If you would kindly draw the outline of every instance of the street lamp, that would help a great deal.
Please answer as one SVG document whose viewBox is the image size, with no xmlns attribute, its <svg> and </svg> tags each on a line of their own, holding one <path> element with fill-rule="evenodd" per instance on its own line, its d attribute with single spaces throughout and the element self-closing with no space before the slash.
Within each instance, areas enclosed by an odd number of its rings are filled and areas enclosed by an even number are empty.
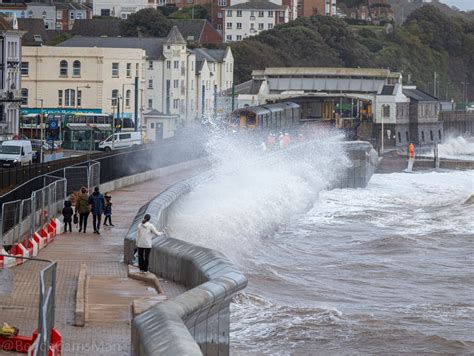
<svg viewBox="0 0 474 356">
<path fill-rule="evenodd" d="M 44 113 L 44 108 L 43 103 L 44 105 L 44 100 L 42 99 L 35 99 L 35 100 L 40 102 L 41 103 L 40 116 L 41 143 L 40 148 L 40 163 L 43 163 L 44 158 L 43 155 L 44 135 L 44 119 L 43 115 Z"/>
<path fill-rule="evenodd" d="M 88 89 L 92 88 L 91 87 L 88 83 L 86 86 L 76 86 L 76 109 L 78 108 L 79 104 L 79 89 L 83 88 Z M 82 101 L 82 98 L 81 99 Z"/>
</svg>

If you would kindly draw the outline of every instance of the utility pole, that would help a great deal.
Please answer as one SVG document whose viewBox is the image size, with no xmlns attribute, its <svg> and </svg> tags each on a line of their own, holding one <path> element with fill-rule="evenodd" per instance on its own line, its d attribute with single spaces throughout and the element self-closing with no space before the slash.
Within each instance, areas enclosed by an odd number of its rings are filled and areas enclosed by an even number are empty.
<svg viewBox="0 0 474 356">
<path fill-rule="evenodd" d="M 435 70 L 434 75 L 434 97 L 437 97 L 437 73 Z"/>
</svg>

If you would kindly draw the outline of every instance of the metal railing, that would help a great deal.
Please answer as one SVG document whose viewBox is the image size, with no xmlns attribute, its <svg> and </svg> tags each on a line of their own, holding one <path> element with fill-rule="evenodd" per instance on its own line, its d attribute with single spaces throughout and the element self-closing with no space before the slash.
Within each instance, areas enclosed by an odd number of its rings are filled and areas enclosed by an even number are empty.
<svg viewBox="0 0 474 356">
<path fill-rule="evenodd" d="M 30 198 L 2 203 L 0 235 L 0 244 L 7 246 L 11 246 L 22 242 L 26 236 L 32 236 L 35 231 L 39 229 L 53 217 L 57 215 L 61 212 L 66 195 L 67 185 L 66 179 L 61 177 L 49 176 L 43 176 L 44 188 L 33 191 Z"/>
</svg>

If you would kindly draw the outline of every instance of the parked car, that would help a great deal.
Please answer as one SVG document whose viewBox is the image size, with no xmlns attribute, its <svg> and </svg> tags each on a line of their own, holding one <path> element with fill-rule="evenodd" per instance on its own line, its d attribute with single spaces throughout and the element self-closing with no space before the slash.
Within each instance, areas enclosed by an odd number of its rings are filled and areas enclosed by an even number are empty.
<svg viewBox="0 0 474 356">
<path fill-rule="evenodd" d="M 31 142 L 27 140 L 13 140 L 9 141 L 4 141 L 0 147 L 0 163 L 2 167 L 12 167 L 16 166 L 31 165 L 33 158 L 33 154 Z"/>
<path fill-rule="evenodd" d="M 140 145 L 141 143 L 141 132 L 121 132 L 110 136 L 105 140 L 99 143 L 99 150 L 109 151 L 113 149 L 122 149 Z M 114 136 L 114 142 L 111 141 Z"/>
</svg>

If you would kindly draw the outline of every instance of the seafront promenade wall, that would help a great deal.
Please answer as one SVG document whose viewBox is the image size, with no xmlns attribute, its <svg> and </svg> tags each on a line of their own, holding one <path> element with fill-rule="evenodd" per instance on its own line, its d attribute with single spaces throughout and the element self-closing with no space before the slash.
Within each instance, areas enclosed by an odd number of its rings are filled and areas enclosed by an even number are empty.
<svg viewBox="0 0 474 356">
<path fill-rule="evenodd" d="M 159 237 L 153 240 L 149 270 L 155 274 L 181 284 L 191 289 L 177 297 L 153 307 L 133 319 L 132 327 L 132 355 L 229 355 L 230 303 L 233 297 L 247 286 L 247 278 L 219 252 L 169 237 Z M 188 193 L 197 185 L 212 177 L 212 172 L 205 172 L 192 178 L 175 184 L 140 208 L 124 240 L 124 263 L 132 264 L 137 226 L 146 213 L 150 214 L 154 225 L 161 228 L 166 227 L 168 213 L 179 198 Z M 370 144 L 366 142 L 349 142 L 344 144 L 352 164 L 338 182 L 334 183 L 334 188 L 357 187 L 365 187 L 376 168 L 378 157 Z M 293 149 L 303 149 L 305 145 Z"/>
</svg>

